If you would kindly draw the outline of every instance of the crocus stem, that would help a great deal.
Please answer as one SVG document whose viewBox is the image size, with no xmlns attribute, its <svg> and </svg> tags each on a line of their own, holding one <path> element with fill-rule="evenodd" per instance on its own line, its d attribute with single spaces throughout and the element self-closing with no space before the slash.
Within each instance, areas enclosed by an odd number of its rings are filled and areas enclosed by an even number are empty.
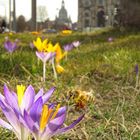
<svg viewBox="0 0 140 140">
<path fill-rule="evenodd" d="M 26 131 L 24 127 L 21 127 L 21 136 L 19 140 L 29 140 L 27 139 L 31 140 L 29 138 L 30 134 Z"/>
<path fill-rule="evenodd" d="M 45 78 L 46 70 L 46 62 L 43 62 L 43 82 L 45 82 Z"/>
<path fill-rule="evenodd" d="M 9 54 L 10 60 L 10 65 L 13 67 L 12 55 L 12 53 Z"/>
<path fill-rule="evenodd" d="M 139 75 L 136 75 L 136 89 L 138 87 L 139 83 Z"/>
<path fill-rule="evenodd" d="M 66 54 L 66 62 L 68 59 L 68 54 Z"/>
<path fill-rule="evenodd" d="M 40 61 L 38 57 L 37 62 L 37 66 L 39 66 L 39 61 Z"/>
<path fill-rule="evenodd" d="M 77 51 L 79 51 L 79 47 L 76 47 Z"/>
<path fill-rule="evenodd" d="M 54 63 L 54 58 L 52 58 L 52 65 L 54 74 L 54 78 L 57 79 L 57 75 Z"/>
</svg>

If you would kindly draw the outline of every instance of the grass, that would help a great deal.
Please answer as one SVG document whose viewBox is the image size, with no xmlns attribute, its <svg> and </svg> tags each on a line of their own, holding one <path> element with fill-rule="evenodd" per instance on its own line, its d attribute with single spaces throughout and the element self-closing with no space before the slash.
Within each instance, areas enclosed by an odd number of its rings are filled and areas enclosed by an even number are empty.
<svg viewBox="0 0 140 140">
<path fill-rule="evenodd" d="M 130 140 L 140 140 L 140 86 L 135 87 L 136 81 L 136 76 L 134 70 L 135 63 L 140 65 L 140 32 L 133 31 L 129 31 L 110 30 L 106 29 L 100 31 L 88 33 L 75 33 L 69 36 L 53 35 L 43 35 L 44 37 L 48 37 L 53 43 L 58 42 L 62 45 L 69 43 L 76 40 L 80 40 L 82 43 L 78 50 L 76 49 L 72 50 L 68 55 L 68 61 L 63 60 L 62 64 L 67 71 L 63 74 L 58 76 L 58 80 L 54 80 L 52 70 L 48 64 L 47 67 L 47 79 L 44 85 L 41 80 L 42 72 L 42 63 L 37 64 L 37 60 L 35 54 L 35 50 L 30 49 L 29 43 L 37 37 L 30 34 L 16 34 L 9 37 L 12 39 L 19 38 L 21 41 L 20 46 L 12 56 L 12 65 L 9 61 L 9 54 L 4 50 L 3 45 L 5 35 L 0 35 L 0 91 L 2 92 L 4 82 L 15 91 L 17 83 L 27 85 L 32 84 L 37 92 L 42 86 L 46 90 L 53 86 L 58 87 L 51 100 L 59 102 L 63 105 L 69 105 L 68 108 L 69 111 L 67 117 L 68 118 L 66 124 L 70 123 L 74 120 L 81 114 L 86 113 L 84 120 L 71 131 L 61 136 L 54 137 L 53 140 Z M 89 102 L 85 109 L 76 110 L 72 102 L 69 103 L 67 99 L 68 93 L 71 89 L 75 89 L 77 88 L 88 91 L 92 89 L 96 100 L 93 102 Z M 13 134 L 4 129 L 0 129 L 0 134 L 1 140 L 15 139 Z M 110 43 L 107 41 L 108 37 L 113 37 L 114 41 Z"/>
</svg>

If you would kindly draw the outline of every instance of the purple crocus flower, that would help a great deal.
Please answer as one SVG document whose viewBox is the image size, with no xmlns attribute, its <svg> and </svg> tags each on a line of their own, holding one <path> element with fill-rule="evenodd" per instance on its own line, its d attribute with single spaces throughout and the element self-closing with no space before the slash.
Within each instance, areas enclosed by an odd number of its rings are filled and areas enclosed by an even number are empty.
<svg viewBox="0 0 140 140">
<path fill-rule="evenodd" d="M 21 88 L 19 94 L 14 92 L 9 90 L 7 86 L 5 84 L 4 89 L 4 97 L 1 93 L 0 96 L 0 106 L 4 114 L 8 121 L 8 123 L 0 118 L 0 125 L 5 128 L 9 129 L 15 133 L 19 140 L 27 140 L 30 133 L 32 133 L 35 139 L 38 140 L 47 140 L 51 138 L 52 136 L 63 133 L 73 128 L 76 124 L 80 122 L 84 116 L 84 114 L 80 117 L 70 125 L 67 127 L 62 127 L 66 117 L 66 107 L 60 107 L 60 105 L 57 105 L 56 110 L 54 104 L 46 105 L 46 103 L 50 98 L 55 89 L 56 88 L 51 88 L 49 91 L 44 94 L 42 93 L 44 93 L 43 89 L 40 89 L 40 90 L 36 95 L 34 89 L 31 85 L 27 87 L 27 88 L 23 94 L 23 97 L 22 95 Z M 22 99 L 20 104 L 18 103 L 19 99 Z"/>
<path fill-rule="evenodd" d="M 73 128 L 76 124 L 80 122 L 84 116 L 84 115 L 81 116 L 75 121 L 70 125 L 66 127 L 63 127 L 64 122 L 66 118 L 66 107 L 61 107 L 61 108 L 57 106 L 55 110 L 54 105 L 55 104 L 53 104 L 49 106 L 45 105 L 43 107 L 42 112 L 41 114 L 35 113 L 38 112 L 37 108 L 33 109 L 35 110 L 34 114 L 38 114 L 38 116 L 40 116 L 39 120 L 33 119 L 32 118 L 29 113 L 28 114 L 25 110 L 24 114 L 24 118 L 28 126 L 28 127 L 32 133 L 33 137 L 34 135 L 35 140 L 49 140 L 52 136 L 57 135 L 63 133 L 64 133 L 69 130 Z M 40 104 L 43 104 L 42 103 L 42 101 L 40 99 Z"/>
<path fill-rule="evenodd" d="M 55 56 L 55 52 L 38 52 L 37 50 L 36 54 L 39 59 L 41 59 L 41 60 L 43 63 L 43 80 L 45 83 L 45 79 L 46 75 L 45 77 L 46 73 L 46 62 L 51 59 Z"/>
<path fill-rule="evenodd" d="M 43 95 L 43 89 L 41 89 L 35 96 L 35 92 L 34 89 L 31 85 L 27 87 L 22 98 L 22 101 L 20 105 L 18 102 L 18 100 L 21 95 L 17 94 L 14 92 L 9 90 L 7 86 L 5 84 L 4 87 L 4 97 L 1 93 L 0 96 L 0 106 L 4 114 L 8 121 L 8 123 L 4 120 L 0 119 L 0 125 L 5 128 L 11 130 L 9 131 L 13 131 L 19 140 L 27 140 L 30 133 L 29 129 L 27 129 L 28 127 L 24 118 L 24 113 L 25 111 L 29 113 L 32 118 L 38 117 L 38 115 L 41 111 L 41 107 L 38 103 L 41 99 L 42 103 L 42 105 L 46 103 L 47 102 L 54 91 L 55 88 L 51 88 L 47 93 Z M 37 104 L 38 106 L 38 113 L 34 114 L 34 110 Z"/>
<path fill-rule="evenodd" d="M 9 53 L 13 53 L 16 49 L 17 47 L 17 43 L 16 42 L 12 42 L 8 40 L 4 43 L 5 50 L 6 49 Z"/>
<path fill-rule="evenodd" d="M 80 43 L 81 45 L 80 41 L 75 41 L 71 44 L 73 44 L 73 46 L 77 48 L 78 46 L 79 48 Z"/>
<path fill-rule="evenodd" d="M 68 45 L 64 45 L 63 47 L 66 52 L 67 50 L 67 52 L 72 50 L 73 48 L 73 44 L 66 44 Z"/>
<path fill-rule="evenodd" d="M 108 39 L 108 42 L 112 42 L 113 40 L 112 36 L 111 38 L 110 36 Z"/>
<path fill-rule="evenodd" d="M 40 52 L 36 51 L 36 55 L 43 63 L 47 63 L 45 62 L 51 59 L 55 56 L 55 53 L 53 52 Z"/>
</svg>

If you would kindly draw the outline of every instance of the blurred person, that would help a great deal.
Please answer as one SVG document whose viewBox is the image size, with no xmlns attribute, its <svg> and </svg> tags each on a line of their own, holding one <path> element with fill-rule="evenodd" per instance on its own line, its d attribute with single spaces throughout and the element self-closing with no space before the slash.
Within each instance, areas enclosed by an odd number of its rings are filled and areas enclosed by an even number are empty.
<svg viewBox="0 0 140 140">
<path fill-rule="evenodd" d="M 3 19 L 0 26 L 0 33 L 4 33 L 5 30 L 7 25 L 5 20 Z"/>
</svg>

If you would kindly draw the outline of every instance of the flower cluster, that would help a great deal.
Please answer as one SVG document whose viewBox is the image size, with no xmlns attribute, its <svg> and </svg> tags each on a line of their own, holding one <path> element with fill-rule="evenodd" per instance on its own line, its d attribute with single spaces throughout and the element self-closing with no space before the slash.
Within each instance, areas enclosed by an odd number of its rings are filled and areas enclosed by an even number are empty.
<svg viewBox="0 0 140 140">
<path fill-rule="evenodd" d="M 66 54 L 66 52 L 63 53 L 59 44 L 60 43 L 57 43 L 54 45 L 46 39 L 42 41 L 41 38 L 38 37 L 36 41 L 33 41 L 34 46 L 36 47 L 38 51 L 36 53 L 37 57 L 42 60 L 44 66 L 43 67 L 43 78 L 45 82 L 45 69 L 46 65 L 45 67 L 46 61 L 47 61 L 51 59 L 53 69 L 54 73 L 54 77 L 57 78 L 57 74 L 58 73 L 60 73 L 64 72 L 64 68 L 60 65 L 60 62 Z M 55 61 L 54 63 L 54 59 L 55 57 Z M 57 72 L 56 74 L 56 69 L 57 71 Z"/>
</svg>

